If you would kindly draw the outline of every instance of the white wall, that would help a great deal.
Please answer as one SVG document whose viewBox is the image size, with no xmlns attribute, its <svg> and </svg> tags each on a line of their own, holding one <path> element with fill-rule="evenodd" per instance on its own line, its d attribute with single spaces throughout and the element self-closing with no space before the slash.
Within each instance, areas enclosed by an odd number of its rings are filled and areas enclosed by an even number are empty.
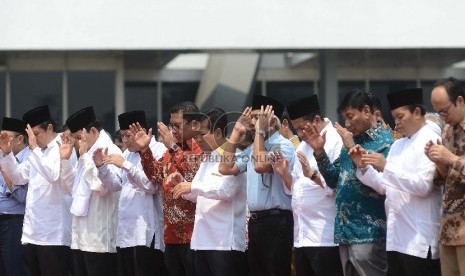
<svg viewBox="0 0 465 276">
<path fill-rule="evenodd" d="M 435 0 L 269 0 L 28 0 L 1 0 L 0 5 L 0 50 L 68 50 L 113 49 L 252 49 L 365 48 L 463 48 L 465 44 L 465 25 L 463 21 L 465 9 L 465 0 Z"/>
</svg>

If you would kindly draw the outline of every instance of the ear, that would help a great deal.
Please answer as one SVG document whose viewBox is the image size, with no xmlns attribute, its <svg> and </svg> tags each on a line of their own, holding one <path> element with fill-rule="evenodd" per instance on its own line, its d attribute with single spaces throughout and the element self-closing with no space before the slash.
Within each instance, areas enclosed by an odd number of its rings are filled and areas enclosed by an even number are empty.
<svg viewBox="0 0 465 276">
<path fill-rule="evenodd" d="M 456 101 L 460 103 L 460 104 L 464 104 L 465 103 L 465 99 L 461 96 L 458 96 Z"/>
<path fill-rule="evenodd" d="M 282 127 L 285 128 L 289 127 L 289 123 L 287 119 L 283 119 L 282 122 Z"/>
<path fill-rule="evenodd" d="M 221 138 L 222 136 L 223 138 L 223 130 L 220 128 L 216 128 L 214 131 L 214 137 L 217 139 Z"/>
<path fill-rule="evenodd" d="M 362 109 L 362 113 L 366 115 L 370 115 L 372 114 L 371 111 L 370 107 L 368 105 L 364 105 Z"/>
<path fill-rule="evenodd" d="M 190 123 L 192 131 L 200 131 L 200 122 L 196 120 L 192 120 Z"/>
<path fill-rule="evenodd" d="M 94 127 L 91 127 L 90 132 L 91 133 L 94 135 L 96 135 L 100 132 Z"/>
<path fill-rule="evenodd" d="M 321 122 L 322 122 L 322 118 L 318 115 L 316 115 L 313 120 L 313 123 L 318 124 Z"/>
<path fill-rule="evenodd" d="M 52 124 L 48 124 L 47 127 L 46 133 L 47 132 L 53 132 L 54 130 L 53 129 L 53 125 Z"/>
</svg>

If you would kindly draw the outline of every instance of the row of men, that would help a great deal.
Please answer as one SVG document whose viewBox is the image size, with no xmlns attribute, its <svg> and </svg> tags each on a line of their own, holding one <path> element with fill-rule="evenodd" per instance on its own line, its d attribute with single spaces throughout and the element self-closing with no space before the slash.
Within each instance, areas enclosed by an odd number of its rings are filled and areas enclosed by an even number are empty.
<svg viewBox="0 0 465 276">
<path fill-rule="evenodd" d="M 465 117 L 465 91 L 457 80 L 450 78 L 437 82 L 432 93 L 432 106 L 447 123 L 442 141 L 426 122 L 421 89 L 410 89 L 389 94 L 388 99 L 398 132 L 405 136 L 395 142 L 390 132 L 377 122 L 372 95 L 356 90 L 345 96 L 338 109 L 345 122 L 345 128 L 323 117 L 316 95 L 295 101 L 286 106 L 290 121 L 302 141 L 296 151 L 293 144 L 278 132 L 287 128 L 287 121 L 279 122 L 285 106 L 270 98 L 257 96 L 236 122 L 230 136 L 226 139 L 227 114 L 217 107 L 202 114 L 193 103 L 186 102 L 173 106 L 169 126 L 157 123 L 160 142 L 155 141 L 147 127 L 144 113 L 139 111 L 118 115 L 123 139 L 128 148 L 123 156 L 100 126 L 91 107 L 74 113 L 66 122 L 70 132 L 58 135 L 47 106 L 34 109 L 22 116 L 27 127 L 4 122 L 0 139 L 2 173 L 11 198 L 27 186 L 26 207 L 21 241 L 26 247 L 28 268 L 31 275 L 66 275 L 69 269 L 66 256 L 71 254 L 74 275 L 116 275 L 114 260 L 118 257 L 119 272 L 128 275 L 163 274 L 163 262 L 171 275 L 246 275 L 248 269 L 251 275 L 289 275 L 292 246 L 296 254 L 297 275 L 384 275 L 388 272 L 393 275 L 439 275 L 439 251 L 443 275 L 463 275 L 463 192 L 460 188 L 462 170 L 461 125 Z M 14 144 L 29 139 L 30 154 L 26 159 Z M 249 243 L 246 256 L 245 233 L 246 205 L 251 213 L 248 228 Z M 438 245 L 441 191 L 438 187 L 444 183 L 443 213 Z M 2 212 L 6 217 L 0 219 L 21 219 L 16 213 Z"/>
</svg>

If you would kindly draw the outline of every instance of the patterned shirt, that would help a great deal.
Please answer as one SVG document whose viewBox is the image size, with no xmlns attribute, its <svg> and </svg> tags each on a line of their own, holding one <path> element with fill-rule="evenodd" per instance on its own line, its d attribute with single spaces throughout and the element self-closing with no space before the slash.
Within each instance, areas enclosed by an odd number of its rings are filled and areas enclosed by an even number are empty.
<svg viewBox="0 0 465 276">
<path fill-rule="evenodd" d="M 442 206 L 443 212 L 440 229 L 439 238 L 439 242 L 444 245 L 453 246 L 465 245 L 465 175 L 464 168 L 465 162 L 464 158 L 465 152 L 465 119 L 461 123 L 454 126 L 446 125 L 442 136 L 443 145 L 453 153 L 461 158 L 448 168 L 447 179 L 442 179 L 437 171 L 435 175 L 435 182 L 444 186 Z"/>
<path fill-rule="evenodd" d="M 164 230 L 165 244 L 183 244 L 190 243 L 195 219 L 195 210 L 196 204 L 182 198 L 174 199 L 171 187 L 165 186 L 165 180 L 171 174 L 177 171 L 183 176 L 184 180 L 190 182 L 194 177 L 202 161 L 200 156 L 202 151 L 192 138 L 172 154 L 168 149 L 161 159 L 157 161 L 154 158 L 151 150 L 149 148 L 145 153 L 140 153 L 141 161 L 144 171 L 147 176 L 152 182 L 163 186 L 163 207 L 165 231 Z"/>
<path fill-rule="evenodd" d="M 335 243 L 344 244 L 356 244 L 371 243 L 379 241 L 385 241 L 386 237 L 386 216 L 384 206 L 385 196 L 378 193 L 371 188 L 363 184 L 357 179 L 356 174 L 357 168 L 351 159 L 346 148 L 342 148 L 338 159 L 331 163 L 325 152 L 315 157 L 320 171 L 327 183 L 332 189 L 336 188 L 336 213 L 334 235 L 334 239 Z M 368 130 L 358 137 L 354 137 L 354 143 L 361 145 L 365 150 L 381 153 L 386 157 L 394 140 L 391 134 L 381 124 L 377 124 L 376 126 Z M 338 183 L 335 187 L 333 183 Z"/>
</svg>

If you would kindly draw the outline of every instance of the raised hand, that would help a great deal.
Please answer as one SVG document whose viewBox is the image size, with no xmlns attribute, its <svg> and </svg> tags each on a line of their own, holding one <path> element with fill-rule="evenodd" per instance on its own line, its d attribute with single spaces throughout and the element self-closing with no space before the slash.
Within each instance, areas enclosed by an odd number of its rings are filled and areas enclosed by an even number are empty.
<svg viewBox="0 0 465 276">
<path fill-rule="evenodd" d="M 430 145 L 428 151 L 427 155 L 430 160 L 437 164 L 446 165 L 451 165 L 460 158 L 456 155 L 454 154 L 443 145 L 442 144 L 440 140 L 438 138 L 437 144 Z"/>
<path fill-rule="evenodd" d="M 169 175 L 168 176 L 164 184 L 164 188 L 165 190 L 169 190 L 180 183 L 184 180 L 183 176 L 178 172 L 174 172 Z"/>
<path fill-rule="evenodd" d="M 368 152 L 364 149 L 364 148 L 357 144 L 349 149 L 348 153 L 357 168 L 362 168 L 366 166 L 366 165 L 362 160 L 362 156 Z"/>
<path fill-rule="evenodd" d="M 70 133 L 62 133 L 61 136 L 61 144 L 58 140 L 57 143 L 59 147 L 60 159 L 63 160 L 69 160 L 70 157 L 73 151 L 73 149 L 74 143 L 69 134 Z"/>
<path fill-rule="evenodd" d="M 107 164 L 111 164 L 117 166 L 118 168 L 122 168 L 123 164 L 125 160 L 124 157 L 118 154 L 111 154 L 107 156 L 106 156 L 103 161 L 105 165 Z"/>
<path fill-rule="evenodd" d="M 268 105 L 264 108 L 262 105 L 258 116 L 258 118 L 256 122 L 255 129 L 257 131 L 261 130 L 266 132 L 267 133 L 268 131 L 271 119 L 273 117 L 274 113 L 273 108 L 271 105 Z"/>
<path fill-rule="evenodd" d="M 85 128 L 83 128 L 81 133 L 80 138 L 78 141 L 79 149 L 79 156 L 81 156 L 88 152 L 87 136 L 87 132 Z"/>
<path fill-rule="evenodd" d="M 297 151 L 297 155 L 298 159 L 301 164 L 304 176 L 305 176 L 309 178 L 312 176 L 313 172 L 313 171 L 307 158 L 303 152 L 299 151 Z"/>
<path fill-rule="evenodd" d="M 350 148 L 354 146 L 355 144 L 354 140 L 353 139 L 353 133 L 348 131 L 347 129 L 343 127 L 337 122 L 336 122 L 334 126 L 335 126 L 336 130 L 341 137 L 342 140 L 344 145 L 346 148 Z"/>
<path fill-rule="evenodd" d="M 5 131 L 1 131 L 0 134 L 0 149 L 3 153 L 4 155 L 8 155 L 12 150 L 13 143 L 12 142 L 13 140 Z"/>
<path fill-rule="evenodd" d="M 173 197 L 174 199 L 178 199 L 180 197 L 184 194 L 187 194 L 191 192 L 191 182 L 182 182 L 178 184 L 173 188 Z"/>
<path fill-rule="evenodd" d="M 319 155 L 320 154 L 324 152 L 324 147 L 326 140 L 326 132 L 322 133 L 321 135 L 315 124 L 309 122 L 303 127 L 302 131 L 304 135 L 305 139 L 304 141 L 311 146 L 314 150 L 315 154 Z"/>
<path fill-rule="evenodd" d="M 250 107 L 246 107 L 239 118 L 237 120 L 234 126 L 233 131 L 237 132 L 241 135 L 245 134 L 248 128 L 248 126 L 250 123 L 251 118 L 251 114 L 252 108 Z"/>
<path fill-rule="evenodd" d="M 159 135 L 160 133 L 160 138 L 165 147 L 169 149 L 174 145 L 175 145 L 177 141 L 176 140 L 173 135 L 170 129 L 163 123 L 162 122 L 158 122 L 157 125 Z"/>
<path fill-rule="evenodd" d="M 288 160 L 284 157 L 280 151 L 274 151 L 269 153 L 270 160 L 274 171 L 279 174 L 282 179 L 285 175 L 289 173 L 289 164 Z"/>
<path fill-rule="evenodd" d="M 32 151 L 33 150 L 38 146 L 37 144 L 37 140 L 35 135 L 30 125 L 28 123 L 27 126 L 26 130 L 28 137 L 28 141 L 29 147 Z"/>
<path fill-rule="evenodd" d="M 362 155 L 361 160 L 364 165 L 362 166 L 368 165 L 372 165 L 377 171 L 382 172 L 384 171 L 384 168 L 387 162 L 385 158 L 382 154 L 375 152 L 366 152 L 368 153 Z"/>
<path fill-rule="evenodd" d="M 108 157 L 108 148 L 102 149 L 104 148 L 97 148 L 94 152 L 92 158 L 93 156 L 94 165 L 95 163 L 96 167 L 99 167 L 105 164 L 105 162 L 104 162 Z"/>
<path fill-rule="evenodd" d="M 134 140 L 137 145 L 141 150 L 141 152 L 143 152 L 148 149 L 152 136 L 152 128 L 150 128 L 148 132 L 143 128 L 141 127 L 139 123 L 133 123 L 130 127 L 130 132 L 132 136 L 133 134 Z"/>
</svg>

